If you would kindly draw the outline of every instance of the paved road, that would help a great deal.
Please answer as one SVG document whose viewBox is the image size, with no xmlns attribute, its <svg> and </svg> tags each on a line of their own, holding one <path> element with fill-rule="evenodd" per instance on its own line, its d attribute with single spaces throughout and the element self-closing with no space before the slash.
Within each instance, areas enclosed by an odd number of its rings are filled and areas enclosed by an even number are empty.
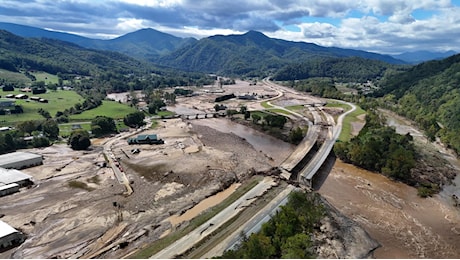
<svg viewBox="0 0 460 260">
<path fill-rule="evenodd" d="M 250 234 L 258 232 L 261 228 L 263 224 L 269 221 L 271 217 L 281 206 L 286 204 L 288 200 L 288 195 L 297 188 L 289 184 L 284 190 L 280 193 L 268 204 L 260 211 L 255 215 L 247 222 L 235 231 L 218 245 L 204 255 L 199 258 L 211 258 L 214 256 L 222 255 L 225 250 L 234 248 L 237 244 L 241 242 L 241 234 L 244 233 L 248 237 Z"/>
<path fill-rule="evenodd" d="M 298 144 L 295 151 L 287 158 L 281 163 L 280 167 L 286 171 L 291 172 L 297 164 L 301 163 L 300 162 L 311 149 L 316 142 L 319 134 L 320 127 L 316 125 L 321 123 L 321 117 L 317 111 L 314 107 L 310 107 L 309 109 L 313 115 L 314 119 L 314 124 L 308 118 L 303 115 L 291 110 L 287 109 L 284 107 L 273 104 L 270 101 L 280 98 L 283 94 L 279 94 L 278 96 L 271 99 L 266 103 L 276 109 L 285 111 L 307 122 L 309 126 L 306 136 L 303 139 L 300 144 Z M 268 78 L 263 79 L 263 81 L 266 84 L 271 88 L 279 93 L 284 93 L 278 89 L 295 94 L 297 93 L 293 90 L 289 89 L 270 82 Z"/>
<path fill-rule="evenodd" d="M 194 245 L 216 230 L 226 222 L 238 214 L 242 208 L 249 206 L 256 198 L 264 193 L 275 182 L 266 179 L 218 214 L 214 217 L 187 235 L 178 240 L 168 247 L 150 258 L 169 259 L 184 253 Z M 224 250 L 232 247 L 237 243 L 242 230 L 247 235 L 260 229 L 261 225 L 269 219 L 271 215 L 282 205 L 286 203 L 288 196 L 294 188 L 290 185 L 282 192 L 262 210 L 255 214 L 253 218 L 227 238 L 212 250 L 203 256 L 203 258 L 208 258 L 213 256 L 222 254 Z M 328 130 L 328 135 L 327 139 L 314 159 L 307 167 L 311 167 L 305 174 L 315 173 L 319 168 L 327 157 L 341 131 L 343 118 L 357 108 L 350 103 L 338 101 L 352 106 L 352 109 L 341 115 L 335 127 L 330 126 Z M 333 118 L 327 115 L 326 116 L 328 123 L 333 124 Z M 316 122 L 321 118 L 315 117 Z M 279 109 L 285 109 L 280 107 L 274 106 Z M 294 114 L 292 110 L 288 112 Z M 299 117 L 304 118 L 301 114 Z M 289 92 L 296 93 L 290 90 Z M 280 93 L 283 92 L 276 90 Z M 279 94 L 278 97 L 283 95 Z"/>
<path fill-rule="evenodd" d="M 353 108 L 339 116 L 337 124 L 334 126 L 328 126 L 328 132 L 327 137 L 323 144 L 307 166 L 299 173 L 298 179 L 300 183 L 302 183 L 308 187 L 311 187 L 311 182 L 313 177 L 322 165 L 330 153 L 335 143 L 339 136 L 342 129 L 343 121 L 344 117 L 355 110 L 356 110 L 356 106 L 350 103 L 342 101 L 336 100 L 344 104 L 350 105 Z M 333 118 L 328 114 L 324 113 L 326 116 L 329 123 L 333 123 Z"/>
<path fill-rule="evenodd" d="M 150 258 L 163 259 L 171 259 L 186 252 L 190 248 L 203 239 L 212 233 L 236 215 L 245 208 L 249 206 L 252 202 L 265 193 L 268 189 L 276 184 L 272 178 L 266 176 L 266 178 L 245 194 L 229 206 L 220 212 L 215 216 L 202 225 L 153 256 Z"/>
</svg>

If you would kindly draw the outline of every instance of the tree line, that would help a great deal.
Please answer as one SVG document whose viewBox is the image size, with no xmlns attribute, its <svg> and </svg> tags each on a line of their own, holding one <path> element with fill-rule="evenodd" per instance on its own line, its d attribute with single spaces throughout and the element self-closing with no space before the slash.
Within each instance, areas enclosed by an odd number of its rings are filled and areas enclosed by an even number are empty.
<svg viewBox="0 0 460 260">
<path fill-rule="evenodd" d="M 410 134 L 402 135 L 397 134 L 394 128 L 385 125 L 384 120 L 375 110 L 369 109 L 366 118 L 366 124 L 359 134 L 348 142 L 339 142 L 335 144 L 334 149 L 335 154 L 344 162 L 351 163 L 367 170 L 381 173 L 389 177 L 412 185 L 416 184 L 414 179 L 411 173 L 411 169 L 415 167 L 416 160 L 417 156 L 413 142 L 413 138 Z"/>
<path fill-rule="evenodd" d="M 243 237 L 242 241 L 235 249 L 226 251 L 220 258 L 229 259 L 238 259 L 242 258 L 257 259 L 276 259 L 287 258 L 296 259 L 315 258 L 315 253 L 313 239 L 313 234 L 315 229 L 319 228 L 320 221 L 326 214 L 317 194 L 294 191 L 289 195 L 289 199 L 286 205 L 280 207 L 282 208 L 274 214 L 270 220 L 262 225 L 261 231 L 252 234 L 248 237 Z"/>
<path fill-rule="evenodd" d="M 394 74 L 384 78 L 380 84 L 380 90 L 373 95 L 380 97 L 378 105 L 394 111 L 401 115 L 413 120 L 424 130 L 430 140 L 434 141 L 438 137 L 458 154 L 460 154 L 460 110 L 460 55 L 455 55 L 443 60 L 426 62 L 418 65 L 405 72 Z"/>
</svg>

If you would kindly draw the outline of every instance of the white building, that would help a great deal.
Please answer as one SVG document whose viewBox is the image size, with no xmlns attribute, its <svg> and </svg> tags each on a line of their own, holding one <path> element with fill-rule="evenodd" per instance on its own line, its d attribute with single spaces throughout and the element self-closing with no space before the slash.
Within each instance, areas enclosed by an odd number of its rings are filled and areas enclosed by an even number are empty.
<svg viewBox="0 0 460 260">
<path fill-rule="evenodd" d="M 8 195 L 19 191 L 20 186 L 18 184 L 14 183 L 10 184 L 4 185 L 2 186 L 0 183 L 0 197 Z"/>
<path fill-rule="evenodd" d="M 31 176 L 20 171 L 15 169 L 8 169 L 0 168 L 0 187 L 2 186 L 11 184 L 15 183 L 21 187 L 27 186 L 31 184 L 32 184 L 32 176 Z"/>
<path fill-rule="evenodd" d="M 6 223 L 0 220 L 0 249 L 4 249 L 13 247 L 22 243 L 25 239 L 23 234 Z"/>
<path fill-rule="evenodd" d="M 0 168 L 15 169 L 21 169 L 30 167 L 40 165 L 43 163 L 43 157 L 40 155 L 24 152 L 15 152 L 11 153 L 0 155 Z"/>
</svg>

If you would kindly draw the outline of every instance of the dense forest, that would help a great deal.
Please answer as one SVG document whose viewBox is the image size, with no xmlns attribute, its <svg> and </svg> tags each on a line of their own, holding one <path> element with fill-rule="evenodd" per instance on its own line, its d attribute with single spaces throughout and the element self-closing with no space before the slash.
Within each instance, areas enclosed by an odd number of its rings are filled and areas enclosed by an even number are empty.
<svg viewBox="0 0 460 260">
<path fill-rule="evenodd" d="M 365 82 L 378 79 L 383 76 L 387 70 L 396 66 L 380 61 L 367 59 L 356 57 L 350 57 L 348 58 L 319 58 L 311 59 L 298 63 L 287 65 L 281 69 L 273 76 L 274 80 L 284 81 L 289 80 L 299 80 L 317 77 L 325 77 L 333 79 L 337 82 Z"/>
<path fill-rule="evenodd" d="M 279 210 L 267 223 L 263 224 L 260 232 L 252 234 L 248 237 L 244 238 L 242 243 L 235 249 L 224 252 L 221 258 L 230 259 L 240 258 L 259 259 L 277 259 L 286 258 L 297 259 L 314 258 L 315 256 L 312 235 L 315 229 L 319 227 L 319 223 L 325 213 L 324 209 L 315 193 L 291 192 L 288 203 Z"/>
<path fill-rule="evenodd" d="M 413 67 L 406 72 L 390 75 L 384 78 L 380 84 L 380 90 L 373 95 L 384 98 L 379 99 L 381 105 L 417 122 L 421 128 L 425 131 L 430 139 L 433 140 L 438 137 L 458 154 L 460 153 L 460 55 L 455 55 L 445 59 L 426 62 Z"/>
<path fill-rule="evenodd" d="M 416 155 L 414 146 L 412 142 L 412 138 L 409 134 L 404 136 L 397 134 L 393 128 L 385 126 L 384 119 L 379 116 L 375 111 L 369 110 L 366 116 L 366 126 L 360 131 L 359 135 L 353 138 L 348 142 L 339 142 L 334 146 L 334 150 L 337 156 L 344 161 L 354 164 L 368 170 L 380 172 L 388 176 L 398 180 L 410 183 L 411 179 L 410 171 L 415 165 L 415 161 Z"/>
<path fill-rule="evenodd" d="M 330 58 L 360 57 L 366 59 L 372 59 L 397 64 L 404 63 L 389 56 L 362 51 L 346 49 L 322 47 L 311 43 L 299 42 L 294 42 L 270 38 L 259 32 L 251 31 L 241 35 L 217 35 L 202 39 L 193 44 L 177 50 L 154 61 L 159 64 L 165 65 L 188 71 L 192 70 L 201 72 L 216 73 L 223 75 L 253 76 L 264 77 L 292 63 L 300 63 L 312 60 L 319 60 Z"/>
<path fill-rule="evenodd" d="M 32 77 L 27 71 L 41 71 L 56 75 L 63 80 L 72 80 L 71 85 L 84 96 L 87 92 L 91 92 L 90 96 L 94 97 L 94 94 L 101 93 L 121 92 L 132 90 L 141 90 L 147 87 L 155 88 L 170 87 L 181 85 L 201 85 L 209 83 L 216 79 L 201 73 L 192 73 L 182 72 L 172 69 L 156 67 L 150 63 L 139 61 L 122 54 L 116 52 L 89 50 L 67 42 L 49 39 L 28 39 L 20 37 L 5 31 L 0 30 L 0 48 L 2 52 L 0 59 L 0 69 L 16 72 L 24 72 L 25 76 Z M 81 78 L 81 81 L 72 79 Z"/>
</svg>

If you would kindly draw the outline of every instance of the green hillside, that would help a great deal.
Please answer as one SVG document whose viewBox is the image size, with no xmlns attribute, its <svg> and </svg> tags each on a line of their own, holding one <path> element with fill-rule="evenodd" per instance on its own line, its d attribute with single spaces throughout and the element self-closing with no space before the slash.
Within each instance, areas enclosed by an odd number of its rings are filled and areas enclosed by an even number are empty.
<svg viewBox="0 0 460 260">
<path fill-rule="evenodd" d="M 445 59 L 426 62 L 418 65 L 405 72 L 391 76 L 382 81 L 380 91 L 376 94 L 384 97 L 381 101 L 385 106 L 417 122 L 427 133 L 432 140 L 437 136 L 444 142 L 454 149 L 460 155 L 460 55 L 456 55 Z"/>
<path fill-rule="evenodd" d="M 111 71 L 121 73 L 130 73 L 135 72 L 142 73 L 146 73 L 152 66 L 129 57 L 125 55 L 114 52 L 89 50 L 70 43 L 56 40 L 46 39 L 28 39 L 17 36 L 6 31 L 0 30 L 0 49 L 3 53 L 0 57 L 0 69 L 16 72 L 20 70 L 33 70 L 46 72 L 54 75 L 58 73 L 68 74 L 89 75 L 96 75 L 102 72 Z"/>
<path fill-rule="evenodd" d="M 226 36 L 218 35 L 202 39 L 195 43 L 178 50 L 157 60 L 157 64 L 167 65 L 178 69 L 199 71 L 204 72 L 214 72 L 219 74 L 236 75 L 261 76 L 290 64 L 325 58 L 358 57 L 382 61 L 395 64 L 404 63 L 389 56 L 357 50 L 323 47 L 311 43 L 287 41 L 279 39 L 270 38 L 259 32 L 254 31 L 250 31 L 241 35 L 230 35 Z"/>
<path fill-rule="evenodd" d="M 298 63 L 290 64 L 282 68 L 274 75 L 273 79 L 280 81 L 305 79 L 317 77 L 325 77 L 334 79 L 341 82 L 366 82 L 370 80 L 382 77 L 387 70 L 396 66 L 382 61 L 367 59 L 358 57 L 338 58 L 325 57 L 307 60 Z"/>
</svg>

